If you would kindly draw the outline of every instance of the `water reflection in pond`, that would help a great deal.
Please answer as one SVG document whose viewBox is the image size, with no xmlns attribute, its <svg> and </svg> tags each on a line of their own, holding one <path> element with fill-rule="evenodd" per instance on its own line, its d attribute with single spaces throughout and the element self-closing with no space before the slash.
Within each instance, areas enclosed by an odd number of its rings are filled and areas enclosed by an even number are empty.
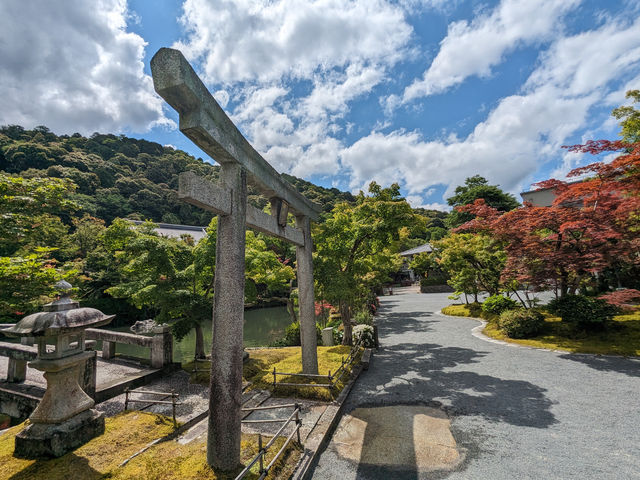
<svg viewBox="0 0 640 480">
<path fill-rule="evenodd" d="M 283 336 L 286 328 L 290 323 L 290 318 L 285 307 L 271 307 L 245 311 L 244 332 L 244 347 L 266 346 Z M 174 362 L 180 362 L 192 360 L 195 352 L 195 333 L 193 330 L 179 342 L 174 341 Z M 149 358 L 149 350 L 145 348 L 131 345 L 116 344 L 116 353 L 143 358 Z M 211 322 L 204 322 L 205 351 L 209 353 L 212 335 Z M 113 329 L 117 331 L 131 332 L 127 326 Z"/>
</svg>

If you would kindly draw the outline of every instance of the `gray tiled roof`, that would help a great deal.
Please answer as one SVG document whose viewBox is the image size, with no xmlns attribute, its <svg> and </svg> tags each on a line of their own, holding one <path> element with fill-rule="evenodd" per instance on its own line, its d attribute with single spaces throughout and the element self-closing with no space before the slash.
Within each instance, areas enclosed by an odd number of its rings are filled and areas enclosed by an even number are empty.
<svg viewBox="0 0 640 480">
<path fill-rule="evenodd" d="M 433 249 L 431 245 L 432 244 L 426 243 L 420 246 L 401 252 L 400 253 L 401 256 L 409 256 L 414 255 L 425 252 L 431 252 Z"/>
</svg>

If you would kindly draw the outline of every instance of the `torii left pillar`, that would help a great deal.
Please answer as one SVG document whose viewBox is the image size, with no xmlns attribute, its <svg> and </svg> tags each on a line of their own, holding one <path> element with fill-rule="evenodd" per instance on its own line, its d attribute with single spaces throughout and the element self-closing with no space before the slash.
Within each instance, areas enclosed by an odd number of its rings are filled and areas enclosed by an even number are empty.
<svg viewBox="0 0 640 480">
<path fill-rule="evenodd" d="M 296 226 L 304 233 L 304 246 L 296 246 L 299 310 L 299 317 L 302 355 L 303 373 L 318 374 L 317 351 L 317 339 L 315 315 L 312 246 L 311 228 L 309 218 L 305 216 L 296 216 Z"/>
<path fill-rule="evenodd" d="M 218 215 L 212 334 L 210 389 L 209 406 L 207 462 L 229 472 L 236 468 L 240 457 L 241 431 L 238 427 L 241 421 L 242 388 L 243 335 L 245 271 L 246 211 L 247 188 L 246 173 L 240 165 L 228 163 L 221 166 L 221 181 L 231 195 L 231 212 L 227 215 Z"/>
</svg>

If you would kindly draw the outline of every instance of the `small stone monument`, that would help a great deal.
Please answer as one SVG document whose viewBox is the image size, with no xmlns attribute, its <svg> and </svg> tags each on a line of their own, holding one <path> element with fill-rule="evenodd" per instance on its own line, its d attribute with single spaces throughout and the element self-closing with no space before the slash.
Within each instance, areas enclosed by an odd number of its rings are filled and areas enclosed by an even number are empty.
<svg viewBox="0 0 640 480">
<path fill-rule="evenodd" d="M 71 285 L 64 280 L 55 285 L 60 289 L 59 299 L 44 306 L 44 311 L 27 316 L 11 328 L 3 330 L 5 334 L 16 337 L 35 337 L 38 345 L 38 357 L 28 366 L 43 371 L 47 384 L 47 389 L 41 401 L 29 418 L 31 423 L 16 436 L 14 456 L 20 458 L 59 457 L 103 433 L 105 426 L 103 414 L 93 409 L 94 402 L 81 388 L 78 380 L 85 362 L 97 352 L 85 351 L 85 329 L 104 325 L 110 322 L 116 315 L 106 315 L 94 308 L 79 308 L 79 303 L 70 298 Z"/>
</svg>

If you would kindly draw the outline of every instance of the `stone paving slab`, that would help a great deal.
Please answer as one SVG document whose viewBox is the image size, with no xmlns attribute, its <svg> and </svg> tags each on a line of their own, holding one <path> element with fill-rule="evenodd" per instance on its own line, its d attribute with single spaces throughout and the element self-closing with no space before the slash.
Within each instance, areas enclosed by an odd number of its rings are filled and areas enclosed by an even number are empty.
<svg viewBox="0 0 640 480">
<path fill-rule="evenodd" d="M 458 465 L 464 456 L 459 450 L 450 429 L 450 420 L 442 410 L 426 406 L 406 405 L 395 405 L 369 408 L 357 408 L 342 418 L 336 430 L 329 448 L 335 449 L 336 454 L 347 460 L 373 466 L 386 466 L 392 468 L 405 468 L 409 465 L 415 468 L 419 474 L 433 471 L 451 469 Z"/>
</svg>

